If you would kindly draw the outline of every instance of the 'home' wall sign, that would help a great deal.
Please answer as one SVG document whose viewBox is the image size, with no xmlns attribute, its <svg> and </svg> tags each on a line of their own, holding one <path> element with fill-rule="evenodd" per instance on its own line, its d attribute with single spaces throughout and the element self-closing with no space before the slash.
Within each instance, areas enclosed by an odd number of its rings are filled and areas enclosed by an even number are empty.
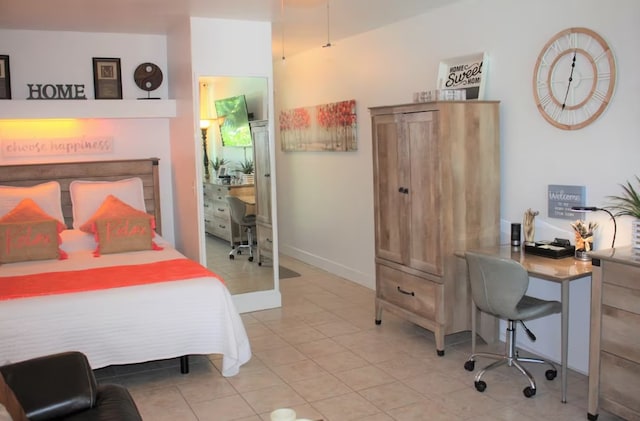
<svg viewBox="0 0 640 421">
<path fill-rule="evenodd" d="M 86 100 L 85 89 L 85 84 L 27 84 L 28 90 L 28 100 Z"/>
</svg>

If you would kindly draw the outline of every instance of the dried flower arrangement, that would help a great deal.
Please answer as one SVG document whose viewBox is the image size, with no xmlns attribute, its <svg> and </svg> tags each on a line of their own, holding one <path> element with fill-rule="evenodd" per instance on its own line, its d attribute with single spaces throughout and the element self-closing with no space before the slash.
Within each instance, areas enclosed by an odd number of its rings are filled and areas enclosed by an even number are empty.
<svg viewBox="0 0 640 421">
<path fill-rule="evenodd" d="M 575 246 L 576 250 L 581 251 L 591 251 L 593 246 L 593 239 L 594 231 L 599 225 L 595 222 L 589 222 L 588 225 L 585 221 L 577 220 L 571 224 L 575 232 Z"/>
</svg>

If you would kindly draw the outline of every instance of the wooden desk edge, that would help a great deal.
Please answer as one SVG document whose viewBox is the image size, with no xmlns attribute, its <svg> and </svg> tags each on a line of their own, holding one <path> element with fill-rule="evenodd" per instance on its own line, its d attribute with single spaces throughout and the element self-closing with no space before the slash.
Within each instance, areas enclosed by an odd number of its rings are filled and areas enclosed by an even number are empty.
<svg viewBox="0 0 640 421">
<path fill-rule="evenodd" d="M 530 276 L 550 281 L 557 282 L 570 281 L 586 277 L 592 275 L 592 265 L 590 261 L 580 261 L 570 257 L 559 259 L 554 259 L 525 253 L 523 248 L 519 247 L 516 248 L 509 245 L 501 245 L 499 246 L 486 247 L 475 249 L 471 249 L 470 251 L 512 259 L 520 262 L 528 272 Z M 465 251 L 459 250 L 455 250 L 454 255 L 461 258 L 465 258 Z M 536 268 L 535 265 L 541 266 L 549 270 L 554 270 L 555 273 L 541 271 L 540 267 Z M 568 273 L 573 268 L 575 269 L 575 273 Z M 558 271 L 564 271 L 564 273 L 558 273 Z"/>
</svg>

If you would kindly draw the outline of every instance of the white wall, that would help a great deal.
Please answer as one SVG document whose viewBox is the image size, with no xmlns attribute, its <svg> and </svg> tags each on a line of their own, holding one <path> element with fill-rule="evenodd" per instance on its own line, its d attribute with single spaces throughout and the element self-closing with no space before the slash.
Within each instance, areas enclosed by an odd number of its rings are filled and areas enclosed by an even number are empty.
<svg viewBox="0 0 640 421">
<path fill-rule="evenodd" d="M 632 178 L 638 171 L 640 121 L 637 117 L 637 95 L 640 83 L 635 71 L 640 65 L 640 54 L 638 50 L 640 3 L 634 0 L 618 0 L 606 3 L 596 0 L 465 0 L 448 7 L 348 39 L 336 41 L 331 49 L 321 48 L 287 58 L 284 63 L 275 63 L 277 110 L 355 98 L 357 102 L 359 151 L 352 153 L 284 153 L 278 150 L 277 167 L 281 251 L 373 288 L 374 284 L 374 251 L 371 132 L 368 107 L 389 104 L 411 102 L 414 91 L 435 89 L 439 62 L 443 59 L 479 52 L 488 53 L 486 99 L 501 100 L 502 202 L 503 238 L 506 243 L 509 223 L 521 221 L 527 208 L 541 211 L 536 220 L 536 239 L 573 238 L 569 221 L 547 217 L 547 186 L 551 184 L 586 185 L 588 205 L 606 206 L 606 196 L 620 193 L 618 184 Z M 612 102 L 603 115 L 590 126 L 574 132 L 559 130 L 546 122 L 535 108 L 532 91 L 533 67 L 543 46 L 556 32 L 574 26 L 583 26 L 594 30 L 604 37 L 612 47 L 618 67 L 618 81 Z M 571 320 L 572 337 L 570 365 L 586 372 L 588 330 L 588 281 L 572 285 L 572 296 L 582 300 L 571 305 L 582 311 Z M 596 249 L 610 246 L 612 227 L 604 212 L 588 216 L 602 225 L 596 239 Z M 630 244 L 630 221 L 620 218 L 617 245 Z M 559 287 L 534 278 L 532 288 L 559 298 Z M 559 359 L 559 346 L 556 342 L 538 347 L 537 352 Z M 551 319 L 533 323 L 557 325 Z"/>
<path fill-rule="evenodd" d="M 157 63 L 164 73 L 164 82 L 153 94 L 164 99 L 168 97 L 166 41 L 164 36 L 51 31 L 7 30 L 0 29 L 0 52 L 10 55 L 12 94 L 13 100 L 25 100 L 28 96 L 27 84 L 42 83 L 84 84 L 87 101 L 93 100 L 93 80 L 92 57 L 117 57 L 121 59 L 123 99 L 146 97 L 147 93 L 136 86 L 133 79 L 133 72 L 138 65 L 144 62 Z M 171 158 L 169 144 L 169 123 L 167 119 L 98 119 L 74 120 L 71 130 L 47 132 L 46 128 L 51 127 L 46 120 L 26 120 L 12 121 L 0 120 L 0 139 L 33 139 L 36 132 L 39 139 L 62 137 L 104 136 L 113 138 L 114 148 L 112 154 L 46 156 L 40 157 L 0 157 L 0 165 L 27 163 L 146 158 L 160 157 L 160 183 L 162 191 L 163 235 L 170 243 L 174 241 L 171 175 Z M 2 100 L 0 107 L 12 107 L 12 100 Z M 51 108 L 56 108 L 56 100 L 49 100 Z"/>
<path fill-rule="evenodd" d="M 255 77 L 265 79 L 268 95 L 261 117 L 268 120 L 269 138 L 273 140 L 274 114 L 273 71 L 271 53 L 271 24 L 267 22 L 259 22 L 198 18 L 191 18 L 191 46 L 193 75 L 192 86 L 193 92 L 199 92 L 199 80 L 204 77 Z M 234 301 L 239 311 L 243 312 L 280 306 L 281 300 L 279 289 L 277 247 L 278 236 L 277 231 L 277 215 L 273 215 L 274 247 L 275 289 L 271 291 L 234 295 Z M 200 261 L 205 263 L 204 248 L 204 219 L 202 210 L 199 220 L 201 224 L 201 252 Z M 198 163 L 202 162 L 201 140 L 197 129 L 198 134 L 196 142 Z M 272 192 L 272 205 L 274 209 L 278 207 L 276 194 L 277 190 L 274 185 Z M 274 145 L 271 141 L 271 166 L 275 167 Z M 199 189 L 198 205 L 203 210 L 202 189 Z M 199 97 L 194 103 L 194 110 L 199 117 Z M 198 165 L 201 181 L 203 172 L 202 165 Z M 272 182 L 276 184 L 277 178 L 272 176 Z M 196 123 L 194 119 L 194 134 L 196 131 Z"/>
</svg>

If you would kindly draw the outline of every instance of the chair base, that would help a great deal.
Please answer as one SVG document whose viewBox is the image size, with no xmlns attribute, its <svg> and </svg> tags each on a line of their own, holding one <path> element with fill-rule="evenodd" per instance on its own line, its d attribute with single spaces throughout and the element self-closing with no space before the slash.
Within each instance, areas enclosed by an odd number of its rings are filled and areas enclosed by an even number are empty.
<svg viewBox="0 0 640 421">
<path fill-rule="evenodd" d="M 251 228 L 247 228 L 247 244 L 241 243 L 235 246 L 229 253 L 229 258 L 233 260 L 236 255 L 241 255 L 243 249 L 248 249 L 248 262 L 252 262 L 254 258 L 253 253 L 254 246 L 253 243 L 253 234 Z"/>
<path fill-rule="evenodd" d="M 482 377 L 487 371 L 506 364 L 510 367 L 514 367 L 523 375 L 527 378 L 529 385 L 523 389 L 523 394 L 528 398 L 534 396 L 537 390 L 535 380 L 531 373 L 520 363 L 530 363 L 547 364 L 552 368 L 545 372 L 545 377 L 549 380 L 553 380 L 557 375 L 557 370 L 554 364 L 547 360 L 536 358 L 531 358 L 519 357 L 515 344 L 515 321 L 509 319 L 508 323 L 505 347 L 505 354 L 500 354 L 479 352 L 479 353 L 474 352 L 465 363 L 464 368 L 468 371 L 473 371 L 475 367 L 475 361 L 479 357 L 494 359 L 497 360 L 490 364 L 477 373 L 474 380 L 475 387 L 478 391 L 483 392 L 487 386 Z M 475 350 L 475 337 L 473 349 Z"/>
</svg>

